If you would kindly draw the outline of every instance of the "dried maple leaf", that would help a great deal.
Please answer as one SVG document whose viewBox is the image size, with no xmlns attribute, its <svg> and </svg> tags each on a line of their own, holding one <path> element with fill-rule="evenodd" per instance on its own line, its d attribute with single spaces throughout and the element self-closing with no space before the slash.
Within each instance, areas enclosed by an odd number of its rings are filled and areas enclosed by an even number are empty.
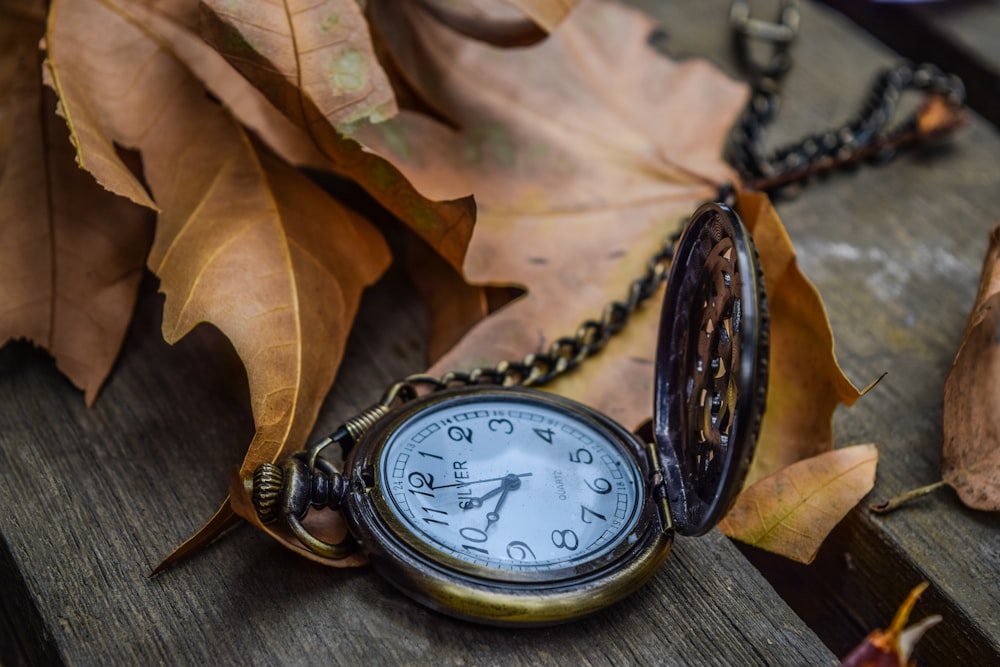
<svg viewBox="0 0 1000 667">
<path fill-rule="evenodd" d="M 360 49 L 367 37 L 359 38 L 364 25 L 354 0 L 334 0 L 318 3 L 316 13 L 289 1 L 286 11 L 262 11 L 261 3 L 243 3 L 236 5 L 218 0 L 203 0 L 204 37 L 238 69 L 255 82 L 270 101 L 308 135 L 318 150 L 328 159 L 328 168 L 353 180 L 411 228 L 456 269 L 461 267 L 474 221 L 474 207 L 466 191 L 458 201 L 430 201 L 417 190 L 391 164 L 362 149 L 358 143 L 342 135 L 362 118 L 380 119 L 392 114 L 396 108 L 387 102 L 388 88 L 370 49 Z M 353 109 L 341 117 L 339 104 Z M 336 40 L 352 38 L 345 46 Z"/>
<path fill-rule="evenodd" d="M 381 121 L 396 114 L 396 102 L 388 80 L 377 61 L 362 12 L 355 0 L 285 0 L 273 3 L 235 3 L 222 0 L 203 0 L 204 31 L 243 75 L 270 99 L 282 101 L 276 103 L 294 123 L 311 133 L 315 125 L 330 126 L 343 132 L 363 120 Z"/>
<path fill-rule="evenodd" d="M 919 597 L 927 587 L 928 583 L 924 582 L 914 588 L 899 608 L 889 628 L 885 630 L 877 630 L 873 632 L 841 662 L 841 667 L 913 667 L 916 663 L 910 659 L 917 644 L 928 630 L 943 619 L 938 615 L 929 616 L 906 628 L 910 615 Z"/>
<path fill-rule="evenodd" d="M 114 143 L 136 148 L 142 155 L 145 177 L 160 212 L 149 262 L 165 294 L 163 336 L 172 343 L 200 322 L 212 322 L 229 338 L 246 366 L 256 431 L 243 466 L 248 470 L 302 445 L 336 371 L 362 289 L 383 271 L 390 258 L 383 239 L 369 223 L 348 211 L 297 172 L 260 150 L 237 122 L 204 94 L 204 88 L 128 6 L 105 0 L 54 1 L 50 8 L 47 64 L 82 161 L 128 182 L 118 183 L 125 192 L 144 191 L 143 184 L 115 160 Z M 225 505 L 207 529 L 183 548 L 189 550 L 226 523 L 231 511 Z M 245 509 L 242 498 L 234 498 L 234 508 Z M 254 521 L 251 508 L 243 514 Z"/>
<path fill-rule="evenodd" d="M 3 166 L 0 170 L 0 346 L 13 338 L 26 337 L 51 352 L 60 370 L 85 392 L 86 402 L 91 405 L 117 356 L 130 320 L 153 230 L 145 212 L 101 188 L 90 175 L 78 168 L 64 123 L 55 115 L 55 97 L 41 86 L 39 40 L 44 33 L 44 6 L 39 2 L 0 7 L 0 151 Z"/>
<path fill-rule="evenodd" d="M 545 348 L 555 336 L 572 332 L 583 318 L 596 316 L 608 300 L 622 296 L 631 277 L 639 275 L 646 256 L 699 199 L 712 197 L 716 186 L 731 176 L 718 156 L 725 131 L 744 98 L 740 89 L 703 62 L 674 63 L 655 54 L 642 40 L 652 28 L 645 18 L 614 5 L 585 2 L 557 33 L 539 47 L 508 53 L 457 37 L 410 10 L 411 22 L 396 20 L 380 29 L 403 51 L 398 60 L 425 64 L 413 77 L 441 103 L 443 113 L 460 123 L 461 133 L 449 133 L 417 115 L 404 112 L 395 120 L 358 131 L 367 146 L 393 158 L 422 191 L 439 198 L 474 190 L 481 212 L 465 266 L 465 277 L 476 283 L 514 283 L 528 287 L 528 294 L 477 326 L 434 370 L 489 364 Z M 741 212 L 759 239 L 775 322 L 774 392 L 762 435 L 757 479 L 791 462 L 832 448 L 831 412 L 839 402 L 851 403 L 859 395 L 835 364 L 829 327 L 819 296 L 797 268 L 792 247 L 765 197 L 745 196 L 740 203 Z M 625 423 L 638 423 L 651 406 L 651 366 L 658 313 L 647 307 L 604 354 L 552 388 L 601 408 Z M 434 46 L 420 50 L 420 36 Z M 717 110 L 717 117 L 702 112 L 705 108 Z"/>
<path fill-rule="evenodd" d="M 599 313 L 608 300 L 621 297 L 630 280 L 641 273 L 650 254 L 697 202 L 714 196 L 718 185 L 733 178 L 720 156 L 722 140 L 746 98 L 746 90 L 703 61 L 672 62 L 658 55 L 644 41 L 654 26 L 647 17 L 613 3 L 583 2 L 549 39 L 530 49 L 502 50 L 457 35 L 410 5 L 370 2 L 373 21 L 400 63 L 421 63 L 409 72 L 414 85 L 462 128 L 457 134 L 408 112 L 389 122 L 360 129 L 356 136 L 371 149 L 391 157 L 416 186 L 431 197 L 448 197 L 474 191 L 478 208 L 477 224 L 463 270 L 470 283 L 525 285 L 529 292 L 477 325 L 434 369 L 487 365 L 547 347 L 549 342 Z M 633 398 L 648 395 L 653 346 L 632 347 L 622 338 L 591 364 L 604 366 L 603 382 L 573 388 L 557 384 L 553 389 L 593 404 L 625 423 L 634 423 L 647 414 L 652 401 Z M 642 314 L 655 327 L 655 307 Z M 607 389 L 604 401 L 594 399 L 594 389 Z"/>
<path fill-rule="evenodd" d="M 975 303 L 968 320 L 963 338 L 946 381 L 944 391 L 943 422 L 942 481 L 905 493 L 871 509 L 882 512 L 890 511 L 913 499 L 935 490 L 945 484 L 954 488 L 962 502 L 970 508 L 988 511 L 1000 511 L 1000 414 L 997 410 L 1000 399 L 1000 330 L 997 323 L 1000 315 L 1000 224 L 991 232 L 989 247 L 985 258 Z"/>
<path fill-rule="evenodd" d="M 173 54 L 247 127 L 288 163 L 299 166 L 323 169 L 329 165 L 329 160 L 319 152 L 312 140 L 296 125 L 268 101 L 266 97 L 229 64 L 223 57 L 202 39 L 199 33 L 199 0 L 136 0 L 127 5 L 131 16 L 166 45 Z"/>
<path fill-rule="evenodd" d="M 411 72 L 412 83 L 461 128 L 449 133 L 418 115 L 405 111 L 388 123 L 362 128 L 356 135 L 372 149 L 391 157 L 420 189 L 434 197 L 453 197 L 469 189 L 476 193 L 479 218 L 465 265 L 465 277 L 475 283 L 524 285 L 528 294 L 478 324 L 431 372 L 486 365 L 544 350 L 557 335 L 571 334 L 585 317 L 596 318 L 609 300 L 624 297 L 629 281 L 640 274 L 647 256 L 699 200 L 714 197 L 716 187 L 732 177 L 719 156 L 724 135 L 744 99 L 742 90 L 705 63 L 667 61 L 644 44 L 653 26 L 646 19 L 616 5 L 585 1 L 554 35 L 537 47 L 515 52 L 502 51 L 456 36 L 411 8 L 406 18 L 376 25 L 401 62 L 420 62 Z M 836 364 L 829 324 L 819 295 L 797 267 L 793 246 L 765 195 L 740 194 L 739 210 L 758 243 L 772 317 L 771 386 L 752 479 L 761 479 L 794 462 L 833 449 L 832 413 L 840 402 L 852 404 L 860 395 Z M 624 423 L 635 424 L 648 415 L 652 401 L 652 365 L 660 313 L 652 303 L 639 310 L 603 353 L 549 387 L 598 408 Z M 818 542 L 830 530 L 818 524 L 810 537 Z"/>
<path fill-rule="evenodd" d="M 875 445 L 857 445 L 824 453 L 795 463 L 755 483 L 744 490 L 718 527 L 728 536 L 759 548 L 780 554 L 802 563 L 812 562 L 823 540 L 836 525 L 871 489 L 874 484 L 878 454 Z"/>
</svg>

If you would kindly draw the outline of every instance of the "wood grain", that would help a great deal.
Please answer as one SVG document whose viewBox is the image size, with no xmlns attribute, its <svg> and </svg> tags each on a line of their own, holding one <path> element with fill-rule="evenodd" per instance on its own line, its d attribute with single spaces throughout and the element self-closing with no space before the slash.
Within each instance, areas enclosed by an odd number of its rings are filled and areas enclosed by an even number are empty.
<svg viewBox="0 0 1000 667">
<path fill-rule="evenodd" d="M 90 412 L 44 356 L 15 345 L 0 352 L 0 451 L 2 528 L 15 572 L 4 570 L 4 608 L 24 602 L 5 583 L 20 573 L 24 591 L 64 663 L 277 664 L 289 663 L 378 664 L 697 664 L 832 663 L 834 658 L 722 535 L 679 541 L 667 565 L 641 593 L 597 616 L 568 626 L 532 631 L 499 630 L 451 620 L 413 604 L 368 570 L 328 570 L 287 552 L 258 532 L 239 528 L 194 559 L 151 579 L 146 573 L 175 543 L 198 526 L 224 494 L 229 472 L 237 463 L 253 426 L 230 386 L 239 367 L 221 336 L 205 330 L 169 349 L 157 333 L 159 301 L 148 286 L 113 380 Z M 377 394 L 387 380 L 419 367 L 424 321 L 411 287 L 395 274 L 367 295 L 340 379 L 317 428 L 321 431 Z"/>
<path fill-rule="evenodd" d="M 972 306 L 989 232 L 1000 217 L 996 204 L 996 185 L 1000 167 L 1000 137 L 994 127 L 972 113 L 968 127 L 952 142 L 901 156 L 893 163 L 820 179 L 777 207 L 796 247 L 803 270 L 817 285 L 827 306 L 834 331 L 838 357 L 849 376 L 861 387 L 887 371 L 882 383 L 854 407 L 835 416 L 838 445 L 878 442 L 881 455 L 873 501 L 940 479 L 942 387 Z M 910 588 L 924 578 L 933 587 L 916 608 L 915 619 L 929 613 L 943 613 L 945 620 L 925 637 L 918 653 L 932 664 L 994 664 L 1000 661 L 1000 526 L 997 514 L 966 510 L 951 491 L 943 491 L 910 509 L 878 518 L 858 508 L 825 544 L 816 565 L 805 569 L 747 550 L 754 561 L 837 653 L 842 655 L 873 627 L 884 627 Z M 801 35 L 793 50 L 795 64 L 785 83 L 782 109 L 773 134 L 774 145 L 849 120 L 876 69 L 900 58 L 838 14 L 812 3 L 802 3 Z M 721 36 L 706 45 L 698 36 L 679 29 L 670 33 L 676 53 L 720 53 L 720 64 L 732 67 Z M 668 26 L 692 19 L 690 6 L 665 3 L 655 10 Z M 699 20 L 722 14 L 725 1 L 698 3 Z"/>
<path fill-rule="evenodd" d="M 252 433 L 244 378 L 229 346 L 216 332 L 201 329 L 171 349 L 158 336 L 160 302 L 149 281 L 120 361 L 92 411 L 44 355 L 19 344 L 0 349 L 0 553 L 1 607 L 10 625 L 0 636 L 0 662 L 88 664 L 588 664 L 832 664 L 832 655 L 740 553 L 716 531 L 703 538 L 679 540 L 662 571 L 638 594 L 590 619 L 557 628 L 525 631 L 497 630 L 454 621 L 412 604 L 368 570 L 332 571 L 304 561 L 250 529 L 237 529 L 196 558 L 150 580 L 147 571 L 215 509 Z M 987 232 L 997 219 L 992 196 L 1000 163 L 1000 136 L 977 117 L 952 147 L 907 155 L 892 165 L 826 178 L 779 207 L 807 273 L 817 282 L 829 308 L 842 364 L 860 385 L 887 370 L 891 373 L 875 391 L 835 420 L 840 444 L 880 441 L 882 459 L 875 497 L 934 480 L 939 473 L 941 388 L 972 303 Z M 970 512 L 947 492 L 885 519 L 855 511 L 820 554 L 820 567 L 795 570 L 752 554 L 801 613 L 817 625 L 839 653 L 888 620 L 906 589 L 924 577 L 933 587 L 915 613 L 943 612 L 946 621 L 927 635 L 919 652 L 937 665 L 959 655 L 969 663 L 988 664 L 1000 658 L 1000 533 L 995 515 Z M 874 69 L 895 59 L 890 52 L 829 11 L 804 3 L 802 29 L 775 139 L 778 143 L 847 119 Z M 387 380 L 422 368 L 424 315 L 409 284 L 395 272 L 367 294 L 337 384 L 327 400 L 315 432 L 323 433 L 377 396 Z M 667 3 L 640 1 L 667 25 L 667 46 L 677 54 L 711 54 L 728 68 L 727 2 Z"/>
<path fill-rule="evenodd" d="M 981 115 L 996 125 L 1000 125 L 1000 42 L 997 38 L 1000 30 L 1000 0 L 979 0 L 972 2 L 889 3 L 855 2 L 851 0 L 823 0 L 828 4 L 847 15 L 890 47 L 911 60 L 933 62 L 963 78 L 967 87 L 969 104 Z"/>
</svg>

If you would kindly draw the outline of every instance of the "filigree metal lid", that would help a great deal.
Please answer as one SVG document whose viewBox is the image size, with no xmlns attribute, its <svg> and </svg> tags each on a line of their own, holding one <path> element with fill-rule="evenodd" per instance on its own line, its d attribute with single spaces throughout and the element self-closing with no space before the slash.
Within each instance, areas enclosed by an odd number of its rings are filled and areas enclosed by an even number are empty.
<svg viewBox="0 0 1000 667">
<path fill-rule="evenodd" d="M 756 443 L 766 398 L 768 362 L 768 320 L 766 298 L 757 254 L 749 234 L 735 212 L 721 204 L 705 204 L 693 214 L 678 245 L 668 281 L 662 312 L 657 354 L 654 423 L 655 438 L 663 463 L 667 496 L 676 530 L 683 535 L 700 535 L 711 529 L 729 509 L 745 478 Z"/>
</svg>

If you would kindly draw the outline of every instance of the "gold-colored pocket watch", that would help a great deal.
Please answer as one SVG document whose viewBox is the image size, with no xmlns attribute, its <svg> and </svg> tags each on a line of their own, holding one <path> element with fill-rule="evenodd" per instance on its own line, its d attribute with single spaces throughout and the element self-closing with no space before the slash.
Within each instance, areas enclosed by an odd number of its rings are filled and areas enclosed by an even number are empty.
<svg viewBox="0 0 1000 667">
<path fill-rule="evenodd" d="M 699 536 L 714 526 L 730 506 L 748 470 L 765 404 L 768 361 L 768 317 L 761 274 L 751 238 L 736 214 L 723 204 L 706 204 L 689 221 L 674 252 L 663 307 L 655 369 L 654 442 L 648 444 L 598 411 L 561 397 L 516 385 L 545 374 L 534 363 L 527 378 L 503 365 L 491 374 L 465 377 L 467 387 L 449 388 L 455 376 L 434 383 L 443 390 L 417 396 L 413 381 L 396 385 L 379 405 L 309 451 L 292 456 L 281 466 L 264 465 L 255 473 L 254 502 L 262 520 L 283 519 L 309 549 L 335 559 L 358 547 L 393 585 L 421 603 L 459 618 L 500 625 L 551 624 L 593 613 L 629 595 L 652 576 L 667 555 L 674 533 Z M 306 513 L 317 506 L 341 510 L 352 534 L 346 543 L 333 545 L 318 540 L 302 525 Z M 354 443 L 341 474 L 322 458 L 322 450 L 331 443 Z M 592 351 L 593 335 L 582 332 L 582 350 L 545 369 L 550 375 L 580 361 Z M 638 289 L 652 294 L 655 284 Z"/>
</svg>

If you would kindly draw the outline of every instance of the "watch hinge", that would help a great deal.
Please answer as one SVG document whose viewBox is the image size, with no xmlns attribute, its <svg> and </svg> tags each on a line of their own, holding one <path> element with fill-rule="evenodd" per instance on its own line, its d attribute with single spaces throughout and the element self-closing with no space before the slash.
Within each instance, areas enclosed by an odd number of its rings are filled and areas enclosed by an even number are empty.
<svg viewBox="0 0 1000 667">
<path fill-rule="evenodd" d="M 651 499 L 656 503 L 663 526 L 663 532 L 669 532 L 673 530 L 673 524 L 668 499 L 667 484 L 658 448 L 655 442 L 647 442 L 645 446 L 650 462 L 649 486 Z"/>
</svg>

